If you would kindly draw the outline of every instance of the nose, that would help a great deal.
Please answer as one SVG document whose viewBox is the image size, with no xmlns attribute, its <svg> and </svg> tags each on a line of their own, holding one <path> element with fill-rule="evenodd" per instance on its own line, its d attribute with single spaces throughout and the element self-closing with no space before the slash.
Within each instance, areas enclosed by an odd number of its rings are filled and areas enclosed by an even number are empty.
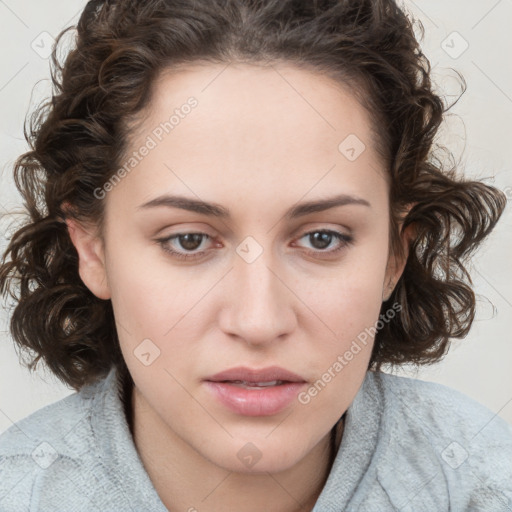
<svg viewBox="0 0 512 512">
<path fill-rule="evenodd" d="M 294 312 L 294 303 L 295 295 L 287 286 L 286 280 L 275 267 L 270 257 L 264 252 L 255 261 L 248 263 L 242 258 L 236 257 L 233 270 L 229 274 L 226 291 L 229 295 L 220 314 L 220 327 L 226 334 L 244 341 L 251 346 L 264 346 L 281 339 L 294 330 L 296 323 L 296 316 Z"/>
</svg>

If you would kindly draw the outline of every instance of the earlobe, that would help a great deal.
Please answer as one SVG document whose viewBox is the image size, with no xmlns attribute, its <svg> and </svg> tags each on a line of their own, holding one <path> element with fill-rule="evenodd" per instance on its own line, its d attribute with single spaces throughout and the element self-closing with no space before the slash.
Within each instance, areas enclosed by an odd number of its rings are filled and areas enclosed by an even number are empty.
<svg viewBox="0 0 512 512">
<path fill-rule="evenodd" d="M 111 298 L 110 290 L 108 285 L 105 262 L 103 244 L 101 238 L 94 233 L 92 228 L 87 228 L 75 220 L 70 218 L 66 218 L 66 222 L 71 240 L 78 253 L 79 261 L 79 274 L 83 282 L 92 293 L 99 298 L 106 300 Z"/>
<path fill-rule="evenodd" d="M 395 285 L 395 283 L 394 282 L 390 280 L 387 285 L 383 288 L 382 301 L 385 302 L 390 298 L 392 292 L 393 292 Z"/>
<path fill-rule="evenodd" d="M 383 302 L 388 301 L 405 268 L 409 254 L 411 242 L 415 236 L 415 228 L 414 224 L 410 224 L 401 232 L 402 252 L 401 256 L 393 255 L 389 260 L 383 289 L 382 298 Z"/>
</svg>

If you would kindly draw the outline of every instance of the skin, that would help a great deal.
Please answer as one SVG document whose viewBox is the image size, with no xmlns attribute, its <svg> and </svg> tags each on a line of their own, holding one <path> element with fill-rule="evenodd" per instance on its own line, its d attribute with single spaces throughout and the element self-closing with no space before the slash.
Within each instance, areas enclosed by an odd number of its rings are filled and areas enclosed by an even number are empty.
<svg viewBox="0 0 512 512">
<path fill-rule="evenodd" d="M 371 354 L 372 340 L 306 405 L 296 400 L 281 413 L 263 417 L 248 417 L 229 411 L 211 395 L 202 380 L 218 372 L 240 365 L 256 368 L 278 365 L 298 374 L 310 383 L 315 383 L 351 345 L 358 335 L 378 320 L 382 301 L 389 296 L 406 263 L 389 255 L 388 187 L 382 164 L 373 148 L 368 114 L 342 85 L 315 73 L 282 64 L 274 69 L 244 64 L 219 65 L 207 64 L 162 74 L 154 84 L 154 93 L 144 120 L 131 139 L 128 153 L 141 147 L 153 130 L 192 95 L 199 105 L 105 196 L 105 229 L 103 239 L 93 227 L 68 220 L 70 236 L 79 254 L 81 279 L 97 297 L 112 300 L 123 355 L 136 385 L 133 397 L 135 433 L 134 438 L 140 457 L 164 504 L 171 510 L 246 511 L 282 511 L 311 510 L 328 476 L 329 431 L 352 402 L 363 381 Z M 161 194 L 177 194 L 222 205 L 231 211 L 231 219 L 221 219 L 170 207 L 138 208 Z M 284 211 L 300 202 L 322 199 L 341 193 L 364 199 L 371 205 L 348 204 L 287 221 Z M 349 161 L 337 148 L 349 134 L 355 134 L 367 147 L 355 161 Z M 133 351 L 147 338 L 161 351 L 159 357 L 145 366 Z M 263 252 L 250 264 L 235 251 L 249 235 Z M 262 458 L 249 468 L 236 455 L 248 443 L 254 445 Z M 333 237 L 325 242 L 304 234 L 326 229 L 353 237 L 348 244 Z M 180 238 L 160 244 L 156 239 L 192 232 L 210 235 L 188 245 Z M 165 251 L 164 246 L 183 253 L 206 252 L 197 260 L 181 261 Z"/>
</svg>

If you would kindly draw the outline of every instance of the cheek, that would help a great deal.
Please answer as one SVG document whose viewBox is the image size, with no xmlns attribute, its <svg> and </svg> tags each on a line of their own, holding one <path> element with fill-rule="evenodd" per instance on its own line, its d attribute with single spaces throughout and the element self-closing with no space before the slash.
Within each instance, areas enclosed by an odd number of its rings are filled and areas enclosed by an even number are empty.
<svg viewBox="0 0 512 512">
<path fill-rule="evenodd" d="M 317 293 L 316 301 L 327 318 L 326 322 L 344 343 L 355 337 L 366 328 L 374 324 L 377 319 L 382 303 L 382 288 L 385 277 L 386 258 L 377 252 L 368 250 L 359 252 L 354 251 L 349 260 L 345 261 L 329 280 L 327 289 L 322 293 Z"/>
<path fill-rule="evenodd" d="M 190 343 L 186 343 L 193 334 L 193 328 L 199 325 L 196 319 L 201 310 L 200 301 L 207 293 L 213 283 L 215 275 L 207 279 L 198 279 L 192 267 L 186 268 L 173 267 L 160 256 L 155 257 L 156 252 L 154 247 L 138 247 L 131 250 L 129 242 L 118 246 L 124 250 L 117 250 L 113 242 L 107 258 L 107 270 L 112 304 L 117 324 L 117 329 L 121 345 L 127 359 L 137 356 L 139 345 L 145 340 L 151 340 L 151 343 L 145 342 L 159 357 L 155 362 L 155 366 L 163 365 L 164 361 L 169 359 L 167 352 L 172 339 L 174 355 L 178 350 L 190 350 Z"/>
<path fill-rule="evenodd" d="M 376 248 L 372 251 L 367 248 L 360 253 L 356 252 L 341 265 L 328 281 L 328 286 L 313 293 L 311 288 L 309 296 L 312 308 L 322 321 L 321 332 L 317 328 L 310 335 L 311 339 L 316 340 L 314 355 L 310 360 L 317 378 L 316 384 L 306 391 L 301 402 L 312 410 L 321 413 L 322 408 L 332 404 L 335 410 L 344 410 L 352 400 L 364 377 L 370 360 L 373 343 L 382 302 L 382 284 L 384 280 L 386 263 L 385 251 L 380 247 L 378 253 Z"/>
<path fill-rule="evenodd" d="M 311 332 L 311 338 L 316 341 L 314 349 L 310 347 L 308 357 L 315 379 L 298 397 L 298 401 L 311 417 L 324 417 L 327 423 L 336 421 L 342 411 L 346 410 L 355 396 L 366 374 L 371 356 L 375 333 L 374 328 L 377 321 L 381 303 L 376 296 L 374 287 L 362 285 L 356 288 L 344 287 L 341 293 L 333 294 L 333 300 L 325 304 L 324 314 L 325 322 L 335 334 L 326 330 L 322 338 Z"/>
</svg>

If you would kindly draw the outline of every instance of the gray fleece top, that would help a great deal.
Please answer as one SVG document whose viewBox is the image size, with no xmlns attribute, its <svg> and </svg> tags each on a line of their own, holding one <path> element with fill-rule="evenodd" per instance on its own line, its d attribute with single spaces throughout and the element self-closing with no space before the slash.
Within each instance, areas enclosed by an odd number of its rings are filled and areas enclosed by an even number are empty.
<svg viewBox="0 0 512 512">
<path fill-rule="evenodd" d="M 512 512 L 512 427 L 489 410 L 462 394 L 441 385 L 380 373 L 369 372 L 347 413 L 342 441 L 329 476 L 313 510 L 317 512 L 353 511 L 376 512 L 394 511 L 409 512 L 466 511 Z M 35 412 L 13 425 L 0 436 L 0 512 L 83 512 L 166 511 L 142 464 L 131 435 L 120 396 L 116 370 L 112 368 L 107 377 Z"/>
</svg>

